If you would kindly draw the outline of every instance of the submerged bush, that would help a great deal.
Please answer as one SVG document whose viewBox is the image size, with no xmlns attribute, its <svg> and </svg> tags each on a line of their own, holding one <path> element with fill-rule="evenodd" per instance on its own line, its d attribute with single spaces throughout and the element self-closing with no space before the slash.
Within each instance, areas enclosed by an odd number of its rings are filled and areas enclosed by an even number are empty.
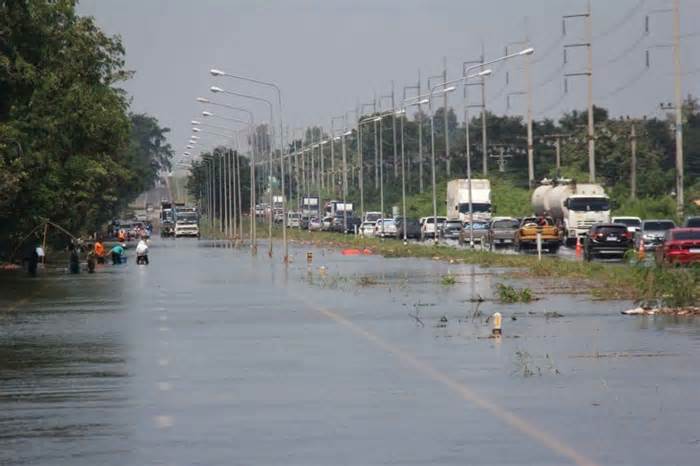
<svg viewBox="0 0 700 466">
<path fill-rule="evenodd" d="M 687 307 L 696 305 L 700 299 L 700 271 L 696 268 L 674 269 L 662 267 L 639 267 L 635 276 L 634 285 L 639 297 L 637 301 L 644 305 L 672 307 Z"/>
<path fill-rule="evenodd" d="M 517 289 L 511 286 L 500 283 L 496 284 L 498 296 L 501 303 L 519 303 L 517 302 L 527 303 L 531 302 L 534 298 L 532 290 L 528 288 Z"/>
</svg>

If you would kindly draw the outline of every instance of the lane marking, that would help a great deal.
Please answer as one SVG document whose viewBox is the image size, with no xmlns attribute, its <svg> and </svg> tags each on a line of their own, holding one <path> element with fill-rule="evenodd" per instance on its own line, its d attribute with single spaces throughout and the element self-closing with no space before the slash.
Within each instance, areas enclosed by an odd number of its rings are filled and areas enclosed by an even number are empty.
<svg viewBox="0 0 700 466">
<path fill-rule="evenodd" d="M 551 451 L 571 460 L 575 464 L 579 466 L 599 466 L 596 462 L 584 456 L 560 440 L 519 416 L 473 391 L 465 384 L 453 378 L 426 362 L 419 359 L 414 355 L 391 343 L 372 332 L 354 323 L 335 311 L 322 307 L 295 293 L 288 291 L 289 294 L 326 317 L 345 327 L 356 335 L 363 338 L 388 353 L 398 358 L 403 364 L 412 368 L 432 380 L 440 383 L 466 401 L 472 403 L 496 417 L 508 425 Z"/>
</svg>

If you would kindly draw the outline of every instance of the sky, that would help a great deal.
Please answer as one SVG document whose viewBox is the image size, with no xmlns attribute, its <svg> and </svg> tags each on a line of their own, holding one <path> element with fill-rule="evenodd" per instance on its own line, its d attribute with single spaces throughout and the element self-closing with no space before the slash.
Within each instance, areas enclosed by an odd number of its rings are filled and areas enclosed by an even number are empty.
<svg viewBox="0 0 700 466">
<path fill-rule="evenodd" d="M 480 58 L 483 49 L 486 60 L 499 58 L 510 43 L 509 51 L 518 50 L 526 39 L 535 50 L 530 62 L 534 116 L 556 118 L 564 112 L 586 107 L 586 77 L 570 77 L 565 90 L 563 74 L 586 71 L 586 48 L 569 49 L 564 65 L 564 45 L 585 42 L 585 19 L 569 19 L 563 36 L 562 15 L 586 12 L 587 0 L 161 0 L 81 0 L 77 11 L 93 17 L 109 35 L 120 35 L 125 46 L 127 67 L 136 73 L 124 86 L 132 98 L 132 111 L 150 113 L 171 130 L 169 140 L 179 156 L 190 138 L 192 119 L 201 120 L 202 105 L 195 100 L 199 96 L 250 109 L 258 122 L 270 120 L 265 104 L 238 97 L 210 94 L 211 85 L 276 101 L 274 90 L 230 78 L 212 77 L 208 71 L 213 68 L 278 84 L 283 93 L 283 121 L 290 133 L 312 124 L 330 128 L 331 120 L 377 98 L 391 94 L 393 82 L 396 106 L 400 106 L 405 87 L 420 84 L 425 92 L 428 77 L 441 74 L 446 61 L 448 80 L 460 76 L 463 62 Z M 672 13 L 670 0 L 592 0 L 594 104 L 608 108 L 613 115 L 660 116 L 659 103 L 673 100 Z M 494 73 L 486 79 L 487 108 L 496 114 L 525 115 L 527 100 L 521 93 L 527 88 L 522 58 L 492 67 Z M 699 94 L 700 59 L 695 52 L 700 43 L 700 0 L 681 0 L 683 93 Z M 450 104 L 462 115 L 462 93 L 451 93 Z M 383 109 L 390 108 L 390 99 L 382 99 Z M 649 32 L 645 34 L 645 17 L 649 15 Z M 469 103 L 480 104 L 478 92 Z M 238 113 L 218 114 L 241 118 Z M 646 52 L 651 66 L 646 66 Z"/>
</svg>

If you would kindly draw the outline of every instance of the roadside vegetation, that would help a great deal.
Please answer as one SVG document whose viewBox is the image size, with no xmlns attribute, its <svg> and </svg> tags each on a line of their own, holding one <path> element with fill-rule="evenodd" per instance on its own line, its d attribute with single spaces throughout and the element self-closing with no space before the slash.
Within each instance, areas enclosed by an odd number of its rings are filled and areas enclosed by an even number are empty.
<svg viewBox="0 0 700 466">
<path fill-rule="evenodd" d="M 125 67 L 125 50 L 119 37 L 106 35 L 91 18 L 77 16 L 74 1 L 29 0 L 0 2 L 0 143 L 0 261 L 31 231 L 48 219 L 76 235 L 93 233 L 115 216 L 140 194 L 153 186 L 162 170 L 169 170 L 172 150 L 166 140 L 167 128 L 161 128 L 156 119 L 148 115 L 131 113 L 130 98 L 119 86 L 133 75 Z M 48 238 L 63 241 L 68 237 Z"/>
<path fill-rule="evenodd" d="M 287 234 L 290 239 L 323 247 L 369 249 L 374 253 L 388 258 L 397 257 L 411 257 L 450 261 L 456 263 L 475 264 L 485 268 L 492 268 L 515 277 L 564 280 L 589 289 L 594 297 L 600 299 L 628 299 L 636 302 L 673 307 L 683 307 L 697 305 L 700 300 L 700 268 L 663 268 L 633 260 L 628 263 L 607 263 L 563 260 L 559 258 L 546 256 L 540 261 L 533 255 L 508 255 L 488 251 L 463 249 L 440 245 L 436 246 L 411 243 L 404 245 L 398 241 L 383 241 L 379 239 L 340 235 L 335 233 L 305 231 L 290 229 Z M 529 289 L 515 289 L 504 285 L 498 295 L 504 302 L 527 302 L 535 298 Z M 450 275 L 441 277 L 441 283 L 450 287 Z M 280 232 L 278 228 L 274 235 L 279 236 Z"/>
</svg>

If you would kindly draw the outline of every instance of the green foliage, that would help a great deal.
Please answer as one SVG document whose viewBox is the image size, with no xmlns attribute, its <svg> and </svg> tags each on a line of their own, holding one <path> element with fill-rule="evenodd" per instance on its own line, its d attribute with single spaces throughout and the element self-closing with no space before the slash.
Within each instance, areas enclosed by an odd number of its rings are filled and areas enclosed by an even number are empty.
<svg viewBox="0 0 700 466">
<path fill-rule="evenodd" d="M 441 279 L 441 284 L 444 286 L 452 286 L 456 284 L 457 282 L 456 277 L 450 273 L 447 274 L 442 276 Z"/>
<path fill-rule="evenodd" d="M 649 197 L 633 200 L 627 198 L 623 200 L 621 204 L 614 209 L 614 215 L 627 216 L 636 216 L 644 219 L 663 218 L 676 219 L 676 203 L 674 199 L 668 196 L 654 198 Z M 614 204 L 617 204 L 615 197 L 613 197 Z"/>
<path fill-rule="evenodd" d="M 145 189 L 152 185 L 159 170 L 169 168 L 170 148 L 165 141 L 166 129 L 159 128 L 155 119 L 142 115 L 129 115 L 127 95 L 115 85 L 132 75 L 124 69 L 124 49 L 119 38 L 106 36 L 95 24 L 93 19 L 75 15 L 75 0 L 14 0 L 0 3 L 0 253 L 36 226 L 42 218 L 49 218 L 76 234 L 95 231 Z"/>
<path fill-rule="evenodd" d="M 496 286 L 499 300 L 502 303 L 530 303 L 534 298 L 533 293 L 531 289 L 527 288 L 518 289 L 502 283 L 498 283 Z"/>
<path fill-rule="evenodd" d="M 655 305 L 677 308 L 697 305 L 700 300 L 700 272 L 699 268 L 685 269 L 674 269 L 663 267 L 645 267 L 641 266 L 636 268 L 634 286 L 638 294 L 638 301 L 644 304 Z"/>
</svg>

